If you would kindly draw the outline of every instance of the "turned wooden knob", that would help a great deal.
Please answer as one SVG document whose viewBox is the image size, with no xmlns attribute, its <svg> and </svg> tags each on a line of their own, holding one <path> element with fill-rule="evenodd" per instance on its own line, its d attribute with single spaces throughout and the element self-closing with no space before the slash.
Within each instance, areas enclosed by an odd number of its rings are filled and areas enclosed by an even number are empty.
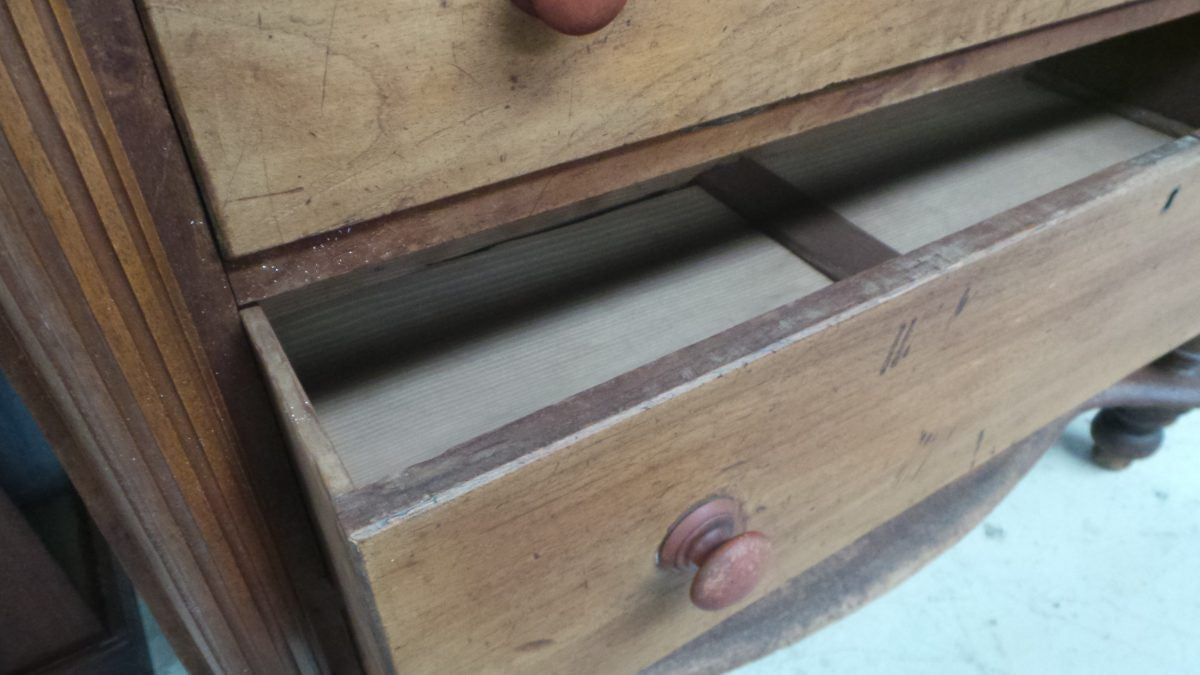
<svg viewBox="0 0 1200 675">
<path fill-rule="evenodd" d="M 732 606 L 746 597 L 758 583 L 765 569 L 770 547 L 769 539 L 760 532 L 742 532 L 743 521 L 738 503 L 730 498 L 718 497 L 697 505 L 672 526 L 659 549 L 658 563 L 661 568 L 681 570 L 697 569 L 690 591 L 691 600 L 699 609 L 718 610 Z"/>
<path fill-rule="evenodd" d="M 626 0 L 512 0 L 515 5 L 524 11 L 541 20 L 553 29 L 568 35 L 584 35 L 598 31 L 612 22 L 625 6 Z"/>
</svg>

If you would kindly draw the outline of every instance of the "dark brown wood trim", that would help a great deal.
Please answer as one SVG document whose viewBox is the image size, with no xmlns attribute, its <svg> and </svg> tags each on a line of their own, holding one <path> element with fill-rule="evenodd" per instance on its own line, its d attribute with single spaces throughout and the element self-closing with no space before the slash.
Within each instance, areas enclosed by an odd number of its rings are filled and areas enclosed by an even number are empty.
<svg viewBox="0 0 1200 675">
<path fill-rule="evenodd" d="M 654 139 L 427 205 L 306 239 L 229 262 L 230 281 L 241 306 L 357 270 L 367 270 L 389 261 L 416 268 L 583 216 L 590 212 L 686 183 L 716 157 L 729 156 L 784 137 L 1068 51 L 1131 31 L 1167 22 L 1200 11 L 1194 0 L 1143 0 L 1061 24 L 1054 25 L 861 80 L 840 85 L 715 123 Z"/>
<path fill-rule="evenodd" d="M 289 531 L 310 528 L 301 510 L 292 509 L 290 520 L 281 519 L 277 496 L 296 484 L 279 450 L 242 443 L 230 409 L 253 415 L 252 394 L 225 397 L 239 379 L 220 380 L 217 371 L 238 364 L 212 342 L 233 339 L 235 329 L 219 329 L 221 305 L 237 327 L 230 294 L 212 281 L 220 271 L 199 227 L 180 234 L 180 221 L 197 203 L 193 187 L 189 198 L 179 151 L 162 151 L 157 165 L 125 146 L 131 134 L 145 133 L 149 144 L 161 141 L 167 113 L 162 105 L 122 109 L 121 131 L 109 105 L 121 98 L 120 87 L 145 85 L 145 44 L 129 3 L 11 0 L 0 9 L 0 311 L 7 336 L 6 356 L 15 353 L 26 372 L 13 379 L 44 429 L 70 442 L 55 444 L 62 461 L 102 532 L 146 599 L 185 665 L 194 672 L 326 672 L 330 670 L 289 574 L 299 555 L 316 556 L 315 545 L 301 552 L 279 545 Z M 130 80 L 113 79 L 113 70 L 96 72 L 92 60 L 119 60 Z M 187 295 L 213 291 L 218 295 L 203 301 Z M 183 199 L 171 212 L 163 203 Z M 191 260 L 180 251 L 195 245 Z"/>
<path fill-rule="evenodd" d="M 190 314 L 204 319 L 194 323 L 243 449 L 248 473 L 256 484 L 273 486 L 258 496 L 284 559 L 288 561 L 285 569 L 333 671 L 341 673 L 359 670 L 358 658 L 343 611 L 341 597 L 325 563 L 315 526 L 311 520 L 255 359 L 237 313 L 237 307 L 207 217 L 133 0 L 67 0 L 68 7 L 116 134 L 130 160 L 130 172 L 145 199 L 146 207 Z"/>
<path fill-rule="evenodd" d="M 696 184 L 814 268 L 835 281 L 849 277 L 899 256 L 898 252 L 872 236 L 839 214 L 749 158 L 743 157 L 735 161 L 712 168 L 697 177 Z"/>
</svg>

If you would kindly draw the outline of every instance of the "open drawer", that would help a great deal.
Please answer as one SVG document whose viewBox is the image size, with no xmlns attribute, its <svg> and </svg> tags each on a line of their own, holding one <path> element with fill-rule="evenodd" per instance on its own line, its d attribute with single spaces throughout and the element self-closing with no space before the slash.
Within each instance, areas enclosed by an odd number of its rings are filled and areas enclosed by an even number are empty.
<svg viewBox="0 0 1200 675">
<path fill-rule="evenodd" d="M 1200 139 L 1163 133 L 1006 76 L 884 110 L 777 144 L 706 173 L 695 185 L 413 273 L 380 271 L 358 284 L 312 288 L 244 311 L 244 320 L 266 371 L 371 668 L 407 672 L 490 670 L 533 672 L 630 671 L 650 665 L 1133 370 L 1200 332 Z M 667 530 L 694 505 L 716 495 L 734 498 L 751 527 L 771 539 L 772 555 L 752 593 L 723 611 L 702 611 L 689 603 L 690 574 L 659 569 L 655 558 Z"/>
</svg>

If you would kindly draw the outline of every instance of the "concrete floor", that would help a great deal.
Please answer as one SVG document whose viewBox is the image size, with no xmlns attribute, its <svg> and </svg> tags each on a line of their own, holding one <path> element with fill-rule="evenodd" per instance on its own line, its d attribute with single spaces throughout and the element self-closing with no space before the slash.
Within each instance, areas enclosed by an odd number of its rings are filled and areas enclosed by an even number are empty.
<svg viewBox="0 0 1200 675">
<path fill-rule="evenodd" d="M 986 520 L 959 544 L 879 600 L 797 644 L 735 671 L 736 675 L 801 674 L 955 675 L 960 674 L 1143 675 L 1200 673 L 1200 413 L 1192 413 L 1172 427 L 1159 454 L 1120 473 L 1109 472 L 1087 463 L 1089 416 L 1075 421 L 1061 440 Z"/>
</svg>

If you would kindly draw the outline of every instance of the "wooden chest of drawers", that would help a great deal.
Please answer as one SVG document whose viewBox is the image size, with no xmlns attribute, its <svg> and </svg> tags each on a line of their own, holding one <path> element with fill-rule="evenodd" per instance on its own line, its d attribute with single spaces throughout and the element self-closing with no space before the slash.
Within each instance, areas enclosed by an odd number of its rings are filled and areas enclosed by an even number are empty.
<svg viewBox="0 0 1200 675">
<path fill-rule="evenodd" d="M 370 650 L 401 672 L 442 672 L 449 669 L 625 672 L 646 667 L 1063 414 L 1095 392 L 1190 337 L 1200 319 L 1189 271 L 1200 261 L 1199 203 L 1185 195 L 1200 187 L 1200 138 L 1171 136 L 1005 76 L 879 112 L 771 146 L 700 175 L 696 185 L 412 274 L 379 273 L 350 287 L 279 298 L 244 313 L 311 490 Z M 691 606 L 686 589 L 690 574 L 661 570 L 654 562 L 667 530 L 690 508 L 715 496 L 733 498 L 749 527 L 771 539 L 771 560 L 751 595 L 714 613 Z"/>
<path fill-rule="evenodd" d="M 609 27 L 580 38 L 550 32 L 550 0 L 510 2 L 260 2 L 12 0 L 0 14 L 0 351 L 45 426 L 70 441 L 64 463 L 188 666 L 218 672 L 709 672 L 754 657 L 869 599 L 949 541 L 1027 469 L 1062 417 L 1083 406 L 1114 406 L 1097 438 L 1110 465 L 1147 453 L 1172 414 L 1196 404 L 1194 382 L 1171 379 L 1200 359 L 1191 347 L 1114 391 L 1108 387 L 1200 333 L 1200 86 L 1200 1 L 851 2 L 631 2 Z M 905 531 L 921 541 L 879 557 L 870 573 L 848 567 Z M 936 531 L 911 524 L 948 510 L 957 524 Z"/>
</svg>

